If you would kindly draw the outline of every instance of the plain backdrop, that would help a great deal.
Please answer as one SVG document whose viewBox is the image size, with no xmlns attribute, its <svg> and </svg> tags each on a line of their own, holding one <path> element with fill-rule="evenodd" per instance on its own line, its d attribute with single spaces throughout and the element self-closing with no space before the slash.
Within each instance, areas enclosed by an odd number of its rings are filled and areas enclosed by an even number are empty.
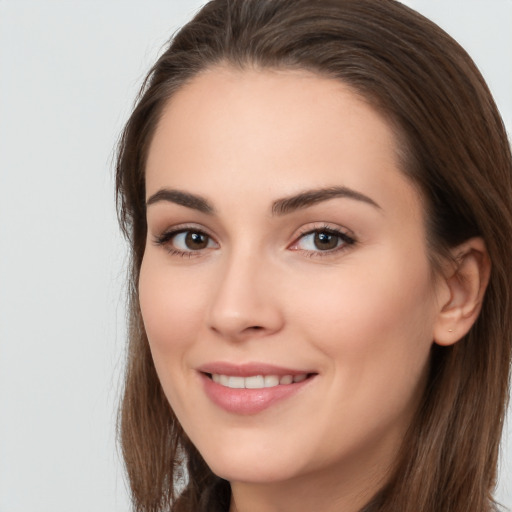
<svg viewBox="0 0 512 512">
<path fill-rule="evenodd" d="M 116 141 L 144 75 L 173 31 L 187 20 L 203 2 L 198 0 L 0 0 L 0 512 L 126 512 L 130 509 L 120 458 L 115 442 L 115 421 L 125 338 L 124 288 L 125 248 L 117 229 L 114 205 L 112 158 Z M 510 131 L 512 124 L 512 0 L 411 0 L 406 2 L 438 23 L 467 48 L 488 81 Z M 498 496 L 504 504 L 512 509 L 512 442 L 504 439 Z M 512 439 L 510 423 L 507 438 Z"/>
</svg>

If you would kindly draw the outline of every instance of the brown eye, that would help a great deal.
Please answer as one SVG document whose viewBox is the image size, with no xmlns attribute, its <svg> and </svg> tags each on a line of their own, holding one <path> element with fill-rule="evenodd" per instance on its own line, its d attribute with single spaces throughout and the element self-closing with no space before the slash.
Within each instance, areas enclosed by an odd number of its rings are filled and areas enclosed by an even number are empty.
<svg viewBox="0 0 512 512">
<path fill-rule="evenodd" d="M 192 250 L 199 250 L 207 248 L 209 242 L 209 238 L 206 234 L 198 232 L 189 231 L 185 232 L 184 242 L 187 249 Z"/>
<path fill-rule="evenodd" d="M 340 236 L 327 232 L 314 232 L 314 238 L 313 242 L 316 249 L 321 250 L 331 250 L 336 248 L 339 244 L 340 240 Z"/>
<path fill-rule="evenodd" d="M 290 248 L 293 250 L 300 250 L 310 254 L 311 255 L 320 255 L 323 253 L 332 254 L 344 249 L 356 243 L 355 239 L 343 232 L 338 230 L 325 228 L 326 229 L 320 229 L 312 230 L 303 234 Z"/>
<path fill-rule="evenodd" d="M 166 246 L 170 250 L 174 251 L 177 253 L 189 253 L 189 254 L 207 249 L 217 248 L 218 244 L 208 235 L 202 231 L 192 230 L 184 230 L 180 231 L 167 233 L 156 240 L 158 245 Z"/>
</svg>

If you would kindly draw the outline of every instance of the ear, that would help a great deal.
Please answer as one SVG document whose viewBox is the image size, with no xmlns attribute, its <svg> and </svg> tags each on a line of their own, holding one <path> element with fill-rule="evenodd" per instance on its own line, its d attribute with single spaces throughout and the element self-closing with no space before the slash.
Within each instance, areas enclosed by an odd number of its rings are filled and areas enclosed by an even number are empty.
<svg viewBox="0 0 512 512">
<path fill-rule="evenodd" d="M 483 299 L 489 280 L 491 268 L 490 259 L 483 238 L 472 238 L 452 250 L 453 260 L 447 263 L 440 280 L 442 291 L 438 296 L 441 300 L 437 319 L 434 328 L 434 341 L 439 345 L 446 346 L 454 344 L 467 334 L 476 320 L 481 309 Z"/>
</svg>

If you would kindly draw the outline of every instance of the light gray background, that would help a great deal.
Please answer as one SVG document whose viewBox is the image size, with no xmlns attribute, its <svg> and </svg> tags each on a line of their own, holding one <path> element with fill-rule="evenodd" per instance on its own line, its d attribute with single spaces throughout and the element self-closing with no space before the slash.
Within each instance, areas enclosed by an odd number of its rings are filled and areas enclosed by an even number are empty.
<svg viewBox="0 0 512 512">
<path fill-rule="evenodd" d="M 123 362 L 124 328 L 123 288 L 125 257 L 115 218 L 111 164 L 114 144 L 144 75 L 170 34 L 198 8 L 200 0 L 32 0 L 0 0 L 0 512 L 128 512 L 129 506 L 119 455 L 115 445 L 115 411 Z M 486 76 L 510 131 L 512 124 L 512 0 L 411 0 L 406 2 L 436 21 L 466 47 Z M 512 508 L 512 442 L 505 443 L 498 495 L 504 504 Z"/>
</svg>

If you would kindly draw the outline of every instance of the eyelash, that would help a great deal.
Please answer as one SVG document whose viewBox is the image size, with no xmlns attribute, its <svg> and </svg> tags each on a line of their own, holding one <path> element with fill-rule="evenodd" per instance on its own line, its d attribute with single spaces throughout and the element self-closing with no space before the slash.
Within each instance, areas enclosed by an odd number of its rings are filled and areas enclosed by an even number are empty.
<svg viewBox="0 0 512 512">
<path fill-rule="evenodd" d="M 299 245 L 299 242 L 307 236 L 315 234 L 326 234 L 338 238 L 338 244 L 335 248 L 322 251 L 323 250 L 302 250 L 308 257 L 327 257 L 347 250 L 350 246 L 354 246 L 357 242 L 355 238 L 349 235 L 345 232 L 327 225 L 310 229 L 306 229 L 300 233 L 295 242 L 292 243 L 292 250 L 300 250 L 302 249 L 293 249 L 293 246 Z"/>
<path fill-rule="evenodd" d="M 341 230 L 325 225 L 321 227 L 305 230 L 300 233 L 289 248 L 296 251 L 301 251 L 309 257 L 328 257 L 346 250 L 357 243 L 356 239 Z M 170 244 L 173 239 L 180 234 L 187 233 L 192 233 L 206 237 L 212 242 L 214 238 L 204 231 L 193 226 L 183 226 L 166 232 L 154 238 L 155 245 L 165 247 L 170 255 L 185 258 L 190 258 L 199 256 L 203 249 L 193 250 L 193 249 L 185 251 L 178 249 Z M 338 238 L 338 244 L 335 248 L 326 250 L 307 250 L 294 248 L 302 240 L 307 236 L 315 234 L 325 234 Z"/>
<path fill-rule="evenodd" d="M 192 233 L 204 236 L 210 240 L 214 240 L 210 235 L 203 230 L 199 229 L 194 226 L 183 226 L 167 231 L 160 235 L 155 237 L 154 240 L 155 245 L 164 247 L 171 256 L 176 256 L 186 258 L 198 257 L 201 250 L 188 250 L 186 251 L 175 248 L 170 243 L 177 235 L 184 233 Z"/>
</svg>

